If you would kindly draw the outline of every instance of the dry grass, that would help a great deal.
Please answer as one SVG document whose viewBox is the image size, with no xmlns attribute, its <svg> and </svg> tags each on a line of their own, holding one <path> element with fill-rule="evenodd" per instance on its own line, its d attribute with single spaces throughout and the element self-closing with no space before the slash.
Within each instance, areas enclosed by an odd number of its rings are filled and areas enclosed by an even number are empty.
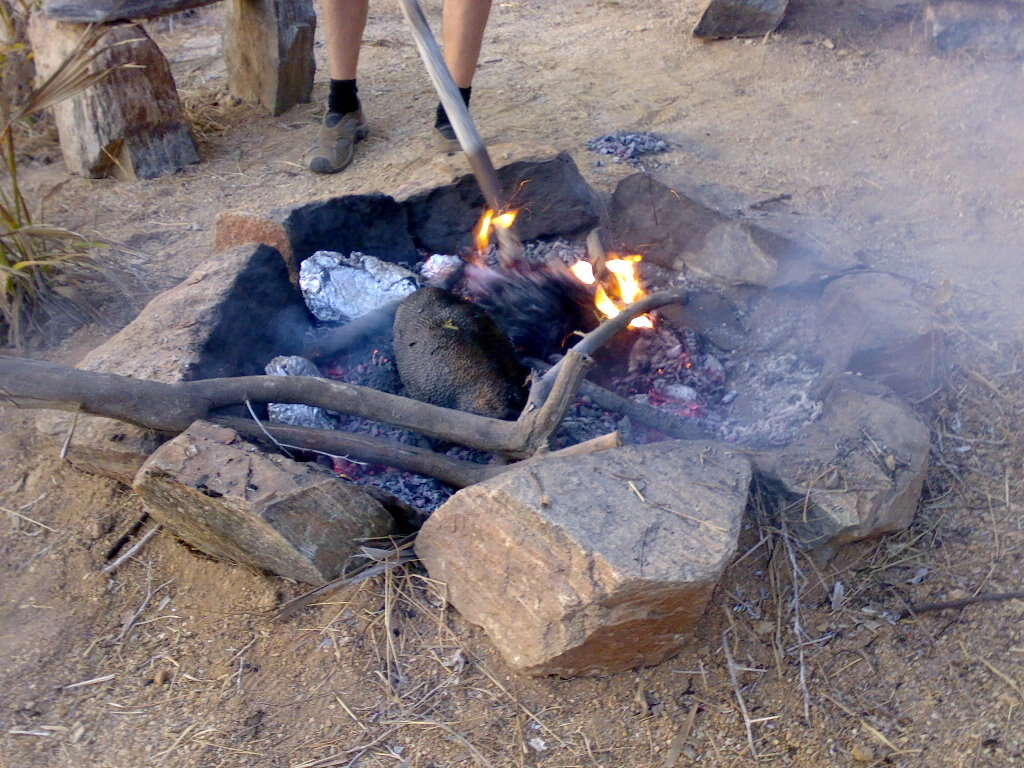
<svg viewBox="0 0 1024 768">
<path fill-rule="evenodd" d="M 117 280 L 102 243 L 67 229 L 37 221 L 38 213 L 22 193 L 19 176 L 20 157 L 16 141 L 16 126 L 30 126 L 34 119 L 56 104 L 88 88 L 106 77 L 110 70 L 97 66 L 97 60 L 108 50 L 102 44 L 107 28 L 85 27 L 79 42 L 67 58 L 39 85 L 28 92 L 20 104 L 9 104 L 7 88 L 0 88 L 0 144 L 3 154 L 0 188 L 0 330 L 6 333 L 6 343 L 21 348 L 25 343 L 29 332 L 37 328 L 42 320 L 60 312 L 94 317 L 96 308 L 92 295 L 98 284 L 115 284 Z M 17 38 L 15 21 L 8 6 L 0 4 L 0 19 L 4 32 L 0 47 L 0 79 L 4 79 L 26 44 Z"/>
</svg>

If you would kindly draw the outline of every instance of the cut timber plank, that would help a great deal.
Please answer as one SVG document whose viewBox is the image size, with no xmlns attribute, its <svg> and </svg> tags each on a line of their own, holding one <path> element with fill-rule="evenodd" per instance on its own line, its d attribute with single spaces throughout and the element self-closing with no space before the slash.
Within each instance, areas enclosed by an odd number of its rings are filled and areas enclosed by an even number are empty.
<svg viewBox="0 0 1024 768">
<path fill-rule="evenodd" d="M 279 115 L 298 103 L 309 101 L 313 85 L 315 66 L 313 51 L 316 23 L 316 15 L 312 0 L 229 0 L 224 36 L 225 52 L 231 93 L 244 101 L 260 104 L 274 115 Z"/>
</svg>

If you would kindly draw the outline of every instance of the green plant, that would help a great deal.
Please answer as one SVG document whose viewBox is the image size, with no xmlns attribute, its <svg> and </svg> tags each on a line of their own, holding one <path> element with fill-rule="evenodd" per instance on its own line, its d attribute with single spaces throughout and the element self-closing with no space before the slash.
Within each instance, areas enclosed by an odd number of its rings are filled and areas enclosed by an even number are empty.
<svg viewBox="0 0 1024 768">
<path fill-rule="evenodd" d="M 96 66 L 97 60 L 107 49 L 99 45 L 107 30 L 100 26 L 88 26 L 73 50 L 48 78 L 29 92 L 20 105 L 12 105 L 7 80 L 15 57 L 25 55 L 25 43 L 18 39 L 16 22 L 27 7 L 17 10 L 0 0 L 0 120 L 0 315 L 0 333 L 6 332 L 6 344 L 23 347 L 28 330 L 56 308 L 86 310 L 90 308 L 86 292 L 77 289 L 104 276 L 107 266 L 101 258 L 102 244 L 69 230 L 37 221 L 20 186 L 15 126 L 30 120 L 48 108 L 96 83 L 107 75 L 110 70 Z"/>
</svg>

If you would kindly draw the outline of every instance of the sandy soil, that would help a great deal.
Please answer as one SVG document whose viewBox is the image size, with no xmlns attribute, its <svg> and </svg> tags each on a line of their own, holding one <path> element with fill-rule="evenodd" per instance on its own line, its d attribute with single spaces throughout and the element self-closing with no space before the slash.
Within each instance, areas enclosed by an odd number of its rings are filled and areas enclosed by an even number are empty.
<svg viewBox="0 0 1024 768">
<path fill-rule="evenodd" d="M 0 503 L 4 508 L 0 565 L 0 766 L 363 766 L 740 766 L 754 763 L 720 647 L 727 628 L 737 662 L 751 668 L 739 680 L 763 763 L 799 766 L 1005 766 L 1024 763 L 1024 617 L 1018 600 L 889 623 L 878 612 L 918 602 L 1021 588 L 1021 391 L 1018 344 L 1024 279 L 1017 265 L 1024 214 L 1024 112 L 1020 64 L 933 57 L 924 47 L 918 6 L 884 0 L 831 3 L 794 0 L 785 27 L 765 40 L 700 44 L 687 36 L 699 10 L 693 2 L 496 2 L 474 95 L 474 110 L 498 160 L 530 152 L 570 151 L 593 186 L 607 193 L 630 169 L 597 161 L 583 146 L 588 138 L 617 129 L 655 130 L 676 146 L 651 169 L 660 179 L 698 188 L 715 199 L 756 201 L 789 194 L 777 208 L 807 219 L 809 234 L 825 227 L 869 263 L 902 272 L 933 288 L 955 343 L 955 366 L 948 389 L 921 406 L 934 423 L 937 449 L 924 505 L 911 531 L 855 547 L 825 568 L 800 559 L 809 583 L 801 597 L 802 618 L 816 642 L 803 648 L 806 690 L 801 689 L 786 553 L 751 524 L 740 550 L 755 549 L 730 569 L 695 648 L 658 667 L 604 678 L 570 681 L 521 679 L 508 672 L 481 633 L 444 608 L 436 587 L 415 571 L 373 581 L 282 623 L 267 613 L 299 587 L 206 558 L 164 534 L 112 577 L 98 571 L 143 510 L 125 489 L 67 468 L 34 434 L 31 416 L 0 407 Z M 193 21 L 152 25 L 202 128 L 202 164 L 167 179 L 134 183 L 68 178 L 59 162 L 30 169 L 29 193 L 46 201 L 50 221 L 124 242 L 145 282 L 131 300 L 37 354 L 72 362 L 130 319 L 149 296 L 183 278 L 210 250 L 216 213 L 353 192 L 398 192 L 411 183 L 443 182 L 462 162 L 429 149 L 434 99 L 394 3 L 378 2 L 370 19 L 361 85 L 372 133 L 349 170 L 335 177 L 313 177 L 301 165 L 325 91 L 322 74 L 312 103 L 273 119 L 226 99 L 217 7 Z M 829 600 L 837 581 L 845 587 L 842 601 Z"/>
</svg>

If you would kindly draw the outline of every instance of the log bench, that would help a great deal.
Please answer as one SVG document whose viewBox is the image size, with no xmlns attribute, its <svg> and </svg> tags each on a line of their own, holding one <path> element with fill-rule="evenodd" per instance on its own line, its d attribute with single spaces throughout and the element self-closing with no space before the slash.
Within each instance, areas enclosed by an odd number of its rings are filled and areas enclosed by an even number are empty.
<svg viewBox="0 0 1024 768">
<path fill-rule="evenodd" d="M 29 22 L 29 36 L 40 80 L 52 74 L 76 44 L 87 24 L 110 25 L 110 31 L 100 44 L 107 49 L 90 66 L 95 69 L 117 68 L 98 84 L 58 104 L 54 109 L 62 151 L 69 171 L 90 177 L 155 178 L 200 161 L 194 138 L 181 104 L 167 58 L 136 20 L 153 18 L 210 4 L 218 0 L 47 0 Z M 226 0 L 228 5 L 223 34 L 230 92 L 243 101 L 258 104 L 275 116 L 310 98 L 315 70 L 313 51 L 316 21 L 313 0 Z"/>
</svg>

